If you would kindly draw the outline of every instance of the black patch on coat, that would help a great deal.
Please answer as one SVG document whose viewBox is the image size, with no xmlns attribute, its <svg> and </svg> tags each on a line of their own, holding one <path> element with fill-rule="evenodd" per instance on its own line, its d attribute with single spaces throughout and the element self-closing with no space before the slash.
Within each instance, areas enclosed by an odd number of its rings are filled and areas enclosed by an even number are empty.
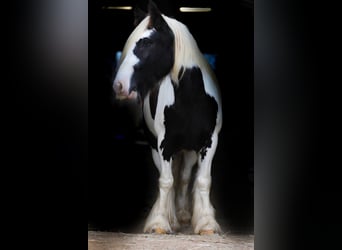
<svg viewBox="0 0 342 250">
<path fill-rule="evenodd" d="M 201 71 L 197 66 L 190 69 L 186 69 L 181 80 L 180 80 L 178 88 L 175 88 L 175 102 L 172 106 L 166 107 L 164 111 L 165 119 L 165 137 L 160 146 L 163 151 L 163 156 L 165 160 L 169 161 L 174 154 L 183 149 L 190 150 L 194 150 L 201 153 L 202 160 L 205 156 L 208 148 L 211 146 L 212 142 L 211 138 L 216 125 L 216 121 L 218 109 L 218 104 L 214 98 L 206 94 Z"/>
<path fill-rule="evenodd" d="M 142 100 L 143 100 L 148 92 L 164 77 L 170 72 L 174 63 L 174 34 L 163 18 L 161 16 L 161 20 L 158 23 L 158 29 L 154 30 L 150 37 L 146 37 L 141 39 L 137 42 L 133 52 L 139 59 L 139 62 L 134 67 L 134 71 L 131 80 L 130 92 L 136 89 Z"/>
<path fill-rule="evenodd" d="M 158 85 L 154 87 L 150 92 L 149 100 L 151 115 L 153 120 L 155 119 L 155 115 L 157 106 L 158 98 L 159 89 L 160 85 Z"/>
</svg>

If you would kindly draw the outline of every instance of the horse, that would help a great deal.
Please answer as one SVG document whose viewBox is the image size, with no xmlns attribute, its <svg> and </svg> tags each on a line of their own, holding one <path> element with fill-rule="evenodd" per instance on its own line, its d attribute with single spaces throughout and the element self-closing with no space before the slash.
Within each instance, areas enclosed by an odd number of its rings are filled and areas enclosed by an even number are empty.
<svg viewBox="0 0 342 250">
<path fill-rule="evenodd" d="M 222 117 L 221 94 L 215 74 L 201 52 L 194 38 L 185 24 L 163 14 L 151 0 L 148 6 L 148 13 L 144 16 L 140 16 L 135 28 L 126 41 L 114 76 L 113 87 L 117 100 L 136 100 L 141 105 L 144 121 L 147 128 L 154 163 L 159 171 L 159 191 L 158 196 L 145 222 L 144 233 L 153 233 L 162 234 L 176 232 L 184 224 L 190 223 L 195 234 L 211 234 L 220 233 L 221 229 L 215 218 L 215 210 L 210 200 L 211 176 L 211 168 L 218 142 L 218 136 L 222 126 Z M 193 181 L 192 197 L 189 196 L 189 186 L 193 168 L 197 163 L 197 169 Z"/>
</svg>

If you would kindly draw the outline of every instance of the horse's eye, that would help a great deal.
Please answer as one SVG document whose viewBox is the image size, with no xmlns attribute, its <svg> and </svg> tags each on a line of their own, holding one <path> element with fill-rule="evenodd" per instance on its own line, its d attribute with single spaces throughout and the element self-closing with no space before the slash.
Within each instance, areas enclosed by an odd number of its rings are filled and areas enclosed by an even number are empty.
<svg viewBox="0 0 342 250">
<path fill-rule="evenodd" d="M 141 41 L 141 45 L 145 47 L 152 45 L 153 41 L 149 38 L 143 38 Z"/>
</svg>

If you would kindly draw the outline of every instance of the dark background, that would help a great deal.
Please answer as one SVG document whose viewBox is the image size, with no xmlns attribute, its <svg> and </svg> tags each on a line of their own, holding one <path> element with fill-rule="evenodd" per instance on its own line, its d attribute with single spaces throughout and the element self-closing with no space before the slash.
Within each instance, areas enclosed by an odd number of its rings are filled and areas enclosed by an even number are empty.
<svg viewBox="0 0 342 250">
<path fill-rule="evenodd" d="M 148 1 L 97 1 L 90 5 L 89 28 L 89 150 L 88 195 L 89 227 L 93 229 L 126 231 L 140 230 L 156 197 L 159 174 L 152 161 L 149 145 L 136 144 L 136 141 L 145 141 L 144 135 L 140 131 L 140 124 L 136 124 L 130 109 L 124 104 L 119 104 L 114 101 L 112 88 L 113 72 L 115 68 L 115 53 L 123 48 L 125 41 L 134 28 L 133 23 L 134 19 L 132 11 L 102 9 L 106 6 L 119 6 L 124 5 L 137 6 L 146 11 Z M 249 1 L 159 1 L 155 1 L 162 13 L 173 17 L 186 24 L 197 41 L 202 52 L 216 55 L 216 72 L 222 93 L 223 104 L 223 127 L 219 137 L 219 142 L 212 169 L 212 201 L 216 209 L 218 222 L 222 225 L 224 231 L 252 233 L 254 216 L 253 134 L 253 3 Z M 213 11 L 206 13 L 181 13 L 178 8 L 182 6 L 211 7 Z"/>
<path fill-rule="evenodd" d="M 129 169 L 120 167 L 121 175 L 105 176 L 115 165 L 104 161 L 114 153 L 108 146 L 114 135 L 108 135 L 109 128 L 121 128 L 120 134 L 134 136 L 111 147 L 127 152 L 123 145 L 130 150 L 136 134 L 126 133 L 134 129 L 121 123 L 111 127 L 112 109 L 110 93 L 111 64 L 115 45 L 109 54 L 101 35 L 112 36 L 122 25 L 102 24 L 106 19 L 96 1 L 89 2 L 81 0 L 56 1 L 26 0 L 2 2 L 1 24 L 4 28 L 1 43 L 3 49 L 1 131 L 2 226 L 4 237 L 11 245 L 26 249 L 30 243 L 37 249 L 87 249 L 87 232 L 89 224 L 108 229 L 131 228 L 148 212 L 138 206 L 114 205 L 112 188 L 104 189 L 109 183 L 118 188 L 113 196 L 128 200 L 123 190 L 126 180 L 117 176 L 128 176 Z M 282 1 L 260 0 L 254 4 L 254 67 L 254 215 L 255 249 L 338 249 L 341 232 L 341 135 L 340 60 L 341 56 L 340 9 L 333 3 L 314 1 Z M 251 222 L 243 211 L 241 217 L 222 208 L 231 206 L 249 208 L 241 203 L 230 204 L 229 199 L 243 199 L 247 198 L 236 188 L 214 193 L 213 202 L 219 214 L 223 215 L 219 221 L 239 228 Z M 251 34 L 238 28 L 249 19 L 237 13 L 246 11 L 236 2 L 226 1 L 231 8 L 220 8 L 212 20 L 224 20 L 214 27 L 227 28 L 226 34 Z M 219 31 L 208 52 L 218 49 L 225 55 L 232 55 L 236 62 L 246 62 L 243 57 L 237 57 L 241 40 L 239 36 L 224 38 Z M 249 137 L 238 134 L 239 140 L 221 140 L 215 160 L 213 171 L 222 170 L 220 157 L 235 162 L 240 154 L 235 155 L 228 152 L 243 152 L 227 144 L 235 142 L 240 145 Z M 151 174 L 151 183 L 141 179 L 140 194 L 151 196 L 141 198 L 137 203 L 145 207 L 152 202 L 156 171 L 150 163 L 146 165 L 151 171 L 140 170 L 140 174 Z M 217 185 L 231 185 L 233 176 L 245 181 L 245 158 L 241 158 L 241 167 L 233 164 L 224 166 L 224 171 L 243 171 L 238 174 L 215 175 Z M 234 79 L 242 68 L 225 57 L 221 73 L 230 70 Z M 226 126 L 237 128 L 237 124 L 247 124 L 237 120 L 229 124 L 226 117 L 221 137 L 233 136 Z M 235 115 L 246 113 L 233 112 L 236 105 L 225 105 L 225 110 Z M 124 161 L 123 156 L 110 159 L 110 163 Z M 227 85 L 220 82 L 223 87 L 240 88 L 240 84 Z M 231 92 L 224 91 L 224 95 L 236 100 Z M 222 49 L 227 42 L 238 46 Z M 114 109 L 124 117 L 128 113 Z M 121 211 L 123 220 L 117 220 L 121 215 L 113 212 Z M 215 31 L 206 25 L 207 32 Z M 90 182 L 101 177 L 103 181 Z M 247 218 L 246 224 L 238 218 Z M 188 25 L 195 25 L 195 21 L 189 21 Z M 144 192 L 145 187 L 153 192 Z M 200 45 L 204 39 L 197 39 Z M 128 204 L 137 202 L 130 199 Z M 125 158 L 132 161 L 133 156 Z"/>
</svg>

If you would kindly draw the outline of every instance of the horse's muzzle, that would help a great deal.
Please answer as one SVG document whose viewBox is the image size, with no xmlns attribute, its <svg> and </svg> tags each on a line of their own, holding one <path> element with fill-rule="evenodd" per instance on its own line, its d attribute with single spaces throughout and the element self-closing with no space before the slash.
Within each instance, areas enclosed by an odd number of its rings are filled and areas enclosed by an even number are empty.
<svg viewBox="0 0 342 250">
<path fill-rule="evenodd" d="M 137 92 L 135 91 L 128 92 L 128 91 L 124 89 L 123 84 L 119 81 L 115 81 L 113 85 L 113 88 L 116 94 L 116 99 L 122 100 L 125 99 L 136 99 L 137 97 Z"/>
<path fill-rule="evenodd" d="M 114 81 L 113 88 L 114 90 L 117 95 L 119 95 L 123 94 L 124 90 L 123 88 L 123 84 L 119 81 L 115 82 Z"/>
</svg>

